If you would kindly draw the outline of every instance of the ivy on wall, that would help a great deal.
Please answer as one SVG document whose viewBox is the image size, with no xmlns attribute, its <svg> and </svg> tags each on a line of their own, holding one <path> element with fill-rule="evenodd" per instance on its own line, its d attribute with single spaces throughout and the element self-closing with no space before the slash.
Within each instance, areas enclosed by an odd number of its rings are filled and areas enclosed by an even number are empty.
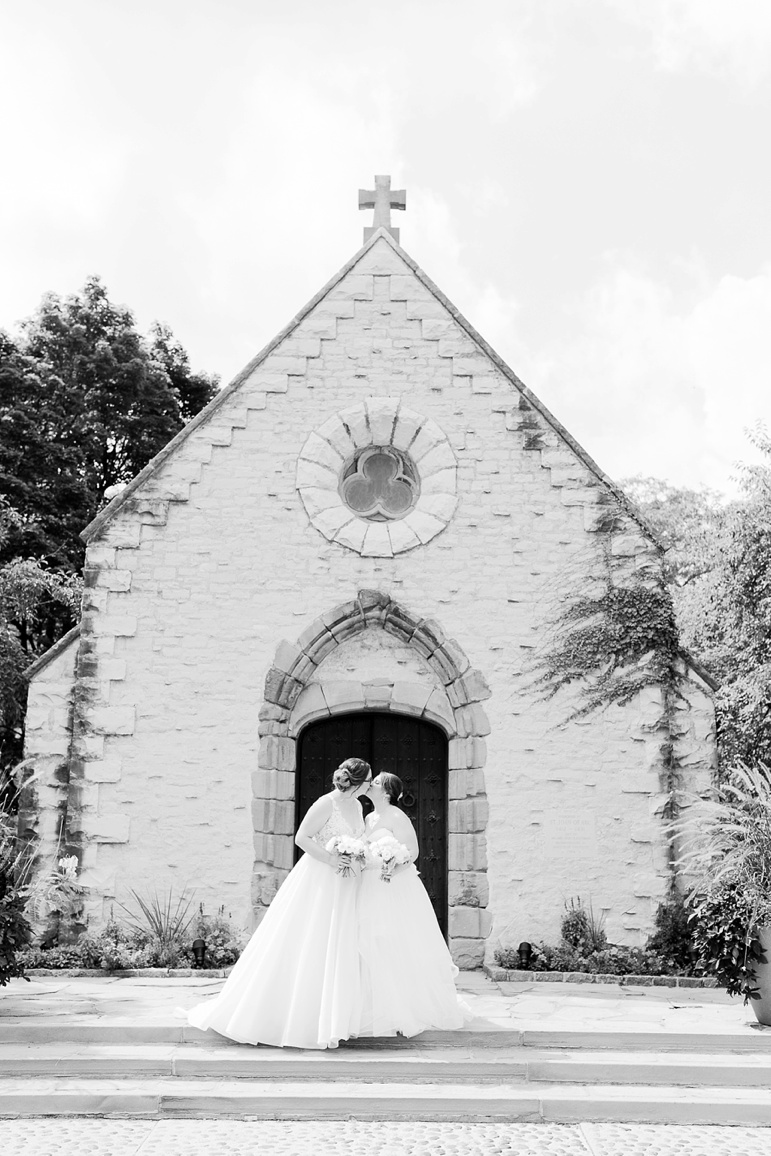
<svg viewBox="0 0 771 1156">
<path fill-rule="evenodd" d="M 552 698 L 562 689 L 578 683 L 581 701 L 570 714 L 570 720 L 614 704 L 622 706 L 630 702 L 647 686 L 674 687 L 677 680 L 676 666 L 680 652 L 678 632 L 670 594 L 651 567 L 638 570 L 623 584 L 617 583 L 609 560 L 604 587 L 595 595 L 581 595 L 570 602 L 558 615 L 552 625 L 552 644 L 536 659 L 537 683 L 546 698 Z"/>
<path fill-rule="evenodd" d="M 596 592 L 582 593 L 567 602 L 552 621 L 549 642 L 535 661 L 536 684 L 545 700 L 572 686 L 578 689 L 578 702 L 570 708 L 566 721 L 573 721 L 614 705 L 621 707 L 633 701 L 645 688 L 654 687 L 661 692 L 661 713 L 647 728 L 660 736 L 659 760 L 661 788 L 665 800 L 660 814 L 667 830 L 678 815 L 681 774 L 675 747 L 680 725 L 676 714 L 685 672 L 672 597 L 655 562 L 630 571 L 629 559 L 614 558 L 611 547 L 613 533 L 620 528 L 615 520 L 598 533 L 605 562 L 605 575 Z M 671 891 L 677 892 L 677 846 L 669 833 L 667 839 Z"/>
</svg>

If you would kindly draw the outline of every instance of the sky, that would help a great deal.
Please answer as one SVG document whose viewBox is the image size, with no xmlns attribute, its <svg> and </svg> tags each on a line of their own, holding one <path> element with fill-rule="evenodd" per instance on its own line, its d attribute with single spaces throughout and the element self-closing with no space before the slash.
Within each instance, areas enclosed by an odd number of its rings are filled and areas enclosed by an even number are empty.
<svg viewBox="0 0 771 1156">
<path fill-rule="evenodd" d="M 746 432 L 771 417 L 771 2 L 758 0 L 397 0 L 370 5 L 354 0 L 24 0 L 0 0 L 0 107 L 4 109 L 0 193 L 0 327 L 13 332 L 48 290 L 67 296 L 98 273 L 114 301 L 130 306 L 143 330 L 155 319 L 168 323 L 189 353 L 193 367 L 230 380 L 358 249 L 372 212 L 359 212 L 357 193 L 384 172 L 407 193 L 407 210 L 393 215 L 405 249 L 613 479 L 649 474 L 678 485 L 736 493 L 737 463 L 756 460 Z"/>
</svg>

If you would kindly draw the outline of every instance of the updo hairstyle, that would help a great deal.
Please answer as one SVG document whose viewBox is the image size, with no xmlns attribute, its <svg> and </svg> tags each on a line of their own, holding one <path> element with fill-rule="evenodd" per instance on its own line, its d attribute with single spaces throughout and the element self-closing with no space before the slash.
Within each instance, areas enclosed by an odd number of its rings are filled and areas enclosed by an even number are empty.
<svg viewBox="0 0 771 1156">
<path fill-rule="evenodd" d="M 395 774 L 386 772 L 380 772 L 378 777 L 381 788 L 392 804 L 397 804 L 401 799 L 403 795 L 403 784 L 401 779 Z"/>
<path fill-rule="evenodd" d="M 343 761 L 333 774 L 332 778 L 333 786 L 342 792 L 346 792 L 359 787 L 365 782 L 371 774 L 371 765 L 360 758 L 350 758 Z"/>
</svg>

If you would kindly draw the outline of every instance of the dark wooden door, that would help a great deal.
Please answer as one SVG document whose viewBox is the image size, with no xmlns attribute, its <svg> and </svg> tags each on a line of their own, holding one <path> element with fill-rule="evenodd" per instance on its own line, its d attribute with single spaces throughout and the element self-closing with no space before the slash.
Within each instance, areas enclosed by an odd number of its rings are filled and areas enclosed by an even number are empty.
<svg viewBox="0 0 771 1156">
<path fill-rule="evenodd" d="M 298 747 L 297 825 L 313 801 L 331 788 L 331 775 L 343 760 L 350 757 L 363 758 L 373 766 L 373 775 L 383 771 L 397 774 L 404 784 L 404 795 L 401 806 L 416 827 L 420 851 L 417 864 L 443 932 L 447 926 L 447 739 L 435 725 L 405 715 L 357 712 L 309 724 L 301 734 Z"/>
</svg>

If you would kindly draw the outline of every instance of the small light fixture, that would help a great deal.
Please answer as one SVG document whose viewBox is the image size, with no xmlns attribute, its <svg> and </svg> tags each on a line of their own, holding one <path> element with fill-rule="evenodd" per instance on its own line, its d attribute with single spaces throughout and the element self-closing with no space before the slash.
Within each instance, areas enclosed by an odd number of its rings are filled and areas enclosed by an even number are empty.
<svg viewBox="0 0 771 1156">
<path fill-rule="evenodd" d="M 206 951 L 206 942 L 201 938 L 197 938 L 192 943 L 192 950 L 194 958 L 194 967 L 203 969 Z"/>
<path fill-rule="evenodd" d="M 521 970 L 529 970 L 531 964 L 533 953 L 533 949 L 531 943 L 524 941 L 519 944 L 517 951 L 519 962 L 519 966 Z"/>
</svg>

